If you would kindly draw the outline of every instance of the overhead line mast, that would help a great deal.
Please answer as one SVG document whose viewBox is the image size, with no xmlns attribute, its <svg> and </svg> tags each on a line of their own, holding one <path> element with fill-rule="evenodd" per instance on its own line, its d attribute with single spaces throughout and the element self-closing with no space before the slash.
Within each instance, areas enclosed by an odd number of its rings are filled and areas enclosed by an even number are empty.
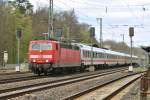
<svg viewBox="0 0 150 100">
<path fill-rule="evenodd" d="M 96 18 L 100 25 L 100 42 L 99 47 L 102 48 L 103 46 L 103 41 L 102 28 L 102 18 Z"/>
<path fill-rule="evenodd" d="M 53 0 L 49 0 L 49 13 L 48 26 L 48 39 L 53 38 Z"/>
</svg>

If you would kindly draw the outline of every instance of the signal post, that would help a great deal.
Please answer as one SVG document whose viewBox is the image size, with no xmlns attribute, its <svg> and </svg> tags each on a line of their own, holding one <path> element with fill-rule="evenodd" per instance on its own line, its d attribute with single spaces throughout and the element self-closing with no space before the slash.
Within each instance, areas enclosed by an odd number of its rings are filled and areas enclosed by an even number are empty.
<svg viewBox="0 0 150 100">
<path fill-rule="evenodd" d="M 20 28 L 18 28 L 16 32 L 16 36 L 18 43 L 17 57 L 17 64 L 15 69 L 17 73 L 18 72 L 20 71 L 20 40 L 22 36 L 22 29 Z"/>
<path fill-rule="evenodd" d="M 95 36 L 95 27 L 91 27 L 90 30 L 91 43 L 91 66 L 89 66 L 89 71 L 94 71 L 95 69 L 94 65 L 93 64 L 93 39 Z"/>
<path fill-rule="evenodd" d="M 133 48 L 132 43 L 133 43 L 132 38 L 134 35 L 134 27 L 130 27 L 129 30 L 130 41 L 131 45 L 130 50 L 130 61 L 129 72 L 133 72 L 132 57 L 132 46 Z"/>
</svg>

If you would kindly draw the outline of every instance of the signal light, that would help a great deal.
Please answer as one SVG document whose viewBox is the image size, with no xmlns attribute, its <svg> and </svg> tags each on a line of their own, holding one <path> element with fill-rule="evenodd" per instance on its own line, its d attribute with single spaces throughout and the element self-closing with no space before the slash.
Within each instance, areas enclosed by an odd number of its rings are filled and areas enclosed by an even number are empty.
<svg viewBox="0 0 150 100">
<path fill-rule="evenodd" d="M 22 29 L 20 28 L 18 28 L 16 34 L 16 36 L 19 40 L 22 36 Z"/>
<path fill-rule="evenodd" d="M 90 35 L 91 37 L 95 37 L 95 27 L 91 27 L 90 30 Z"/>
<path fill-rule="evenodd" d="M 134 27 L 130 27 L 129 30 L 129 35 L 130 37 L 134 36 Z"/>
</svg>

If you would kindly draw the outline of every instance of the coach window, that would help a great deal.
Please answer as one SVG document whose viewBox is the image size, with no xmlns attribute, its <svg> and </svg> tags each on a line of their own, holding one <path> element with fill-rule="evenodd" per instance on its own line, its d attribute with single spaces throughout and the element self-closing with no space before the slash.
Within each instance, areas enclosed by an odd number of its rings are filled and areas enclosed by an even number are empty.
<svg viewBox="0 0 150 100">
<path fill-rule="evenodd" d="M 87 51 L 84 51 L 85 57 L 86 59 L 87 55 Z"/>
<path fill-rule="evenodd" d="M 97 58 L 97 51 L 95 54 L 95 58 Z"/>
<path fill-rule="evenodd" d="M 107 54 L 105 52 L 103 55 L 104 58 L 107 58 Z"/>
<path fill-rule="evenodd" d="M 92 52 L 89 52 L 89 57 L 92 57 L 92 54 L 91 56 Z"/>
<path fill-rule="evenodd" d="M 114 55 L 112 55 L 113 60 L 114 59 Z"/>
<path fill-rule="evenodd" d="M 86 57 L 86 51 L 85 50 L 83 51 L 84 57 Z"/>
<path fill-rule="evenodd" d="M 96 53 L 94 51 L 94 58 L 96 58 Z"/>
<path fill-rule="evenodd" d="M 94 52 L 92 53 L 91 51 L 91 57 L 92 55 L 94 59 Z"/>
<path fill-rule="evenodd" d="M 109 53 L 109 57 L 111 60 L 111 55 Z"/>
<path fill-rule="evenodd" d="M 86 55 L 86 59 L 88 56 L 88 51 L 85 51 Z"/>
<path fill-rule="evenodd" d="M 108 58 L 110 59 L 110 54 L 108 54 Z"/>
<path fill-rule="evenodd" d="M 86 52 L 86 56 L 88 59 L 89 55 L 89 52 L 87 50 Z"/>
<path fill-rule="evenodd" d="M 102 55 L 100 54 L 102 53 L 99 53 L 99 57 L 100 59 Z"/>
<path fill-rule="evenodd" d="M 108 58 L 108 56 L 109 55 L 105 54 L 105 58 Z"/>
<path fill-rule="evenodd" d="M 86 56 L 88 59 L 89 55 L 89 51 L 86 51 L 87 56 Z"/>
<path fill-rule="evenodd" d="M 86 51 L 86 56 L 88 59 L 89 55 L 89 51 Z"/>
<path fill-rule="evenodd" d="M 100 53 L 100 58 L 104 58 L 104 54 L 102 53 Z"/>
<path fill-rule="evenodd" d="M 83 57 L 85 57 L 85 51 L 83 49 Z"/>
<path fill-rule="evenodd" d="M 88 51 L 88 55 L 89 53 L 88 57 L 90 58 L 91 57 L 91 53 L 92 52 Z"/>
<path fill-rule="evenodd" d="M 83 49 L 83 57 L 86 57 L 85 52 Z"/>
<path fill-rule="evenodd" d="M 85 51 L 83 49 L 83 57 L 85 57 Z"/>
<path fill-rule="evenodd" d="M 116 58 L 118 57 L 114 55 L 115 60 Z"/>
<path fill-rule="evenodd" d="M 97 58 L 97 52 L 95 52 L 95 58 Z"/>
<path fill-rule="evenodd" d="M 89 56 L 91 59 L 92 55 L 92 52 L 89 52 Z"/>
<path fill-rule="evenodd" d="M 107 58 L 109 58 L 109 54 L 107 54 Z"/>
<path fill-rule="evenodd" d="M 85 50 L 84 52 L 84 56 L 86 59 L 87 55 L 87 52 Z"/>
</svg>

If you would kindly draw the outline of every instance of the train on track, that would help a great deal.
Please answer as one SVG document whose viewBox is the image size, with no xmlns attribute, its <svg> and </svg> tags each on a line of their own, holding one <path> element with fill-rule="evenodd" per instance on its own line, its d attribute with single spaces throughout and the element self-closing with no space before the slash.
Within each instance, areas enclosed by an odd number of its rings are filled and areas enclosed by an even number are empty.
<svg viewBox="0 0 150 100">
<path fill-rule="evenodd" d="M 28 57 L 29 67 L 33 73 L 38 74 L 38 75 L 43 74 L 47 75 L 47 73 L 54 72 L 60 73 L 64 71 L 73 71 L 77 70 L 84 71 L 84 70 L 89 68 L 93 69 L 98 68 L 114 66 L 118 65 L 129 65 L 130 63 L 130 55 L 128 54 L 118 52 L 110 50 L 94 47 L 85 44 L 79 43 L 65 43 L 53 40 L 36 40 L 34 41 L 30 41 L 30 43 L 28 53 Z M 138 62 L 138 58 L 137 56 L 133 56 L 133 64 L 139 63 Z"/>
</svg>

